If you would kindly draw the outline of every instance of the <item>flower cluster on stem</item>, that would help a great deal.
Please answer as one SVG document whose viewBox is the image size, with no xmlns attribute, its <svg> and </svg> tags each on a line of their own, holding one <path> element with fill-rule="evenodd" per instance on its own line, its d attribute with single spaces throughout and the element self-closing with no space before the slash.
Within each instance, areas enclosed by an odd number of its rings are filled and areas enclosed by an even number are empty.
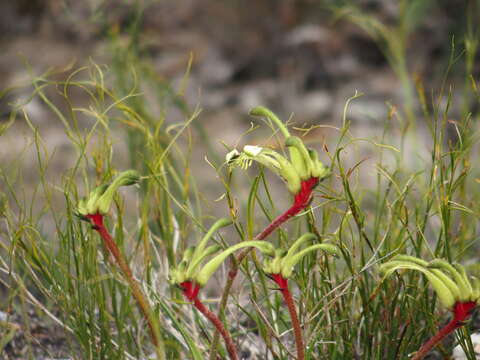
<svg viewBox="0 0 480 360">
<path fill-rule="evenodd" d="M 474 309 L 478 306 L 480 299 L 480 279 L 476 278 L 470 279 L 467 275 L 465 269 L 459 264 L 452 264 L 442 259 L 435 259 L 430 262 L 414 257 L 406 255 L 398 255 L 389 261 L 381 265 L 380 270 L 385 273 L 384 278 L 390 275 L 395 271 L 405 269 L 418 271 L 424 274 L 427 279 L 434 289 L 442 305 L 449 309 L 453 314 L 452 320 L 446 325 L 435 335 L 426 342 L 415 354 L 412 360 L 419 360 L 424 358 L 432 348 L 436 346 L 443 338 L 458 328 L 464 325 L 465 321 L 469 319 Z"/>
<path fill-rule="evenodd" d="M 297 352 L 297 359 L 302 360 L 305 358 L 304 345 L 302 334 L 301 325 L 296 310 L 293 298 L 288 286 L 288 281 L 292 274 L 295 266 L 304 256 L 313 251 L 322 250 L 332 255 L 337 254 L 337 246 L 326 243 L 311 245 L 302 250 L 299 250 L 302 245 L 312 240 L 316 239 L 316 234 L 308 233 L 302 236 L 295 241 L 288 250 L 276 249 L 273 257 L 264 261 L 263 271 L 278 285 L 278 290 L 281 292 L 290 314 L 295 340 Z"/>
<path fill-rule="evenodd" d="M 92 224 L 92 228 L 97 231 L 103 241 L 104 246 L 113 257 L 117 265 L 128 283 L 134 297 L 148 325 L 152 341 L 155 347 L 158 359 L 165 360 L 165 351 L 158 324 L 156 320 L 153 312 L 140 286 L 133 276 L 131 269 L 119 248 L 105 226 L 104 221 L 104 217 L 108 213 L 115 194 L 120 186 L 127 186 L 137 184 L 141 178 L 135 170 L 130 170 L 121 173 L 115 178 L 111 184 L 102 184 L 90 192 L 89 196 L 80 200 L 77 209 L 77 215 L 82 219 L 88 221 Z"/>
<path fill-rule="evenodd" d="M 229 256 L 239 249 L 247 247 L 254 247 L 265 253 L 270 254 L 274 254 L 274 249 L 271 244 L 259 241 L 247 241 L 232 246 L 217 254 L 222 248 L 216 245 L 207 246 L 208 242 L 215 231 L 232 223 L 230 219 L 219 219 L 211 228 L 198 244 L 194 247 L 190 247 L 184 252 L 183 257 L 179 264 L 170 271 L 170 283 L 180 287 L 185 298 L 211 322 L 224 339 L 229 356 L 233 360 L 238 359 L 237 350 L 230 334 L 224 326 L 218 316 L 212 312 L 202 303 L 198 297 L 199 291 L 208 281 L 213 274 L 225 260 Z M 209 261 L 204 264 L 207 258 L 214 255 Z"/>
<path fill-rule="evenodd" d="M 285 139 L 285 144 L 289 152 L 289 159 L 270 149 L 257 146 L 246 145 L 241 153 L 235 149 L 229 152 L 226 156 L 227 165 L 233 167 L 248 168 L 255 161 L 276 173 L 286 182 L 287 188 L 294 198 L 293 204 L 284 212 L 278 216 L 260 233 L 253 240 L 264 240 L 281 225 L 308 207 L 313 198 L 313 191 L 320 181 L 331 174 L 319 159 L 316 151 L 307 148 L 300 138 L 291 135 L 286 125 L 270 110 L 262 106 L 257 106 L 250 111 L 250 115 L 265 118 L 277 126 Z M 219 313 L 220 315 L 225 307 L 234 281 L 238 273 L 238 266 L 253 248 L 246 248 L 237 256 L 236 260 L 231 263 L 221 299 Z M 215 333 L 210 360 L 215 359 L 215 351 L 219 333 Z"/>
</svg>

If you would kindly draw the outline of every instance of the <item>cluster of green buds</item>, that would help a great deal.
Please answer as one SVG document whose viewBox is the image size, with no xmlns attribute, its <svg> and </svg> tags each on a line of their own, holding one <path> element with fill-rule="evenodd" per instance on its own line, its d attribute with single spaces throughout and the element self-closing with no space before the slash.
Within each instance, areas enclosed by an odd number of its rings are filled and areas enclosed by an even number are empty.
<svg viewBox="0 0 480 360">
<path fill-rule="evenodd" d="M 312 233 L 306 233 L 297 239 L 288 250 L 280 249 L 276 249 L 272 258 L 264 261 L 263 271 L 271 276 L 273 280 L 277 282 L 281 289 L 286 285 L 286 280 L 292 276 L 295 265 L 307 254 L 314 251 L 321 250 L 331 255 L 337 255 L 338 249 L 334 244 L 324 243 L 311 245 L 301 250 L 300 249 L 303 244 L 317 239 L 316 235 Z"/>
<path fill-rule="evenodd" d="M 194 247 L 190 247 L 184 252 L 183 257 L 178 266 L 170 270 L 169 280 L 171 284 L 180 286 L 182 289 L 186 298 L 192 301 L 195 300 L 201 287 L 205 285 L 213 274 L 228 257 L 230 255 L 241 248 L 250 247 L 254 247 L 267 254 L 272 255 L 275 250 L 272 244 L 262 241 L 247 241 L 236 244 L 217 254 L 222 249 L 220 245 L 207 245 L 214 232 L 223 227 L 230 225 L 233 222 L 229 219 L 223 218 L 214 223 L 199 243 Z M 216 254 L 208 262 L 204 263 L 208 257 Z"/>
<path fill-rule="evenodd" d="M 435 259 L 429 262 L 418 258 L 406 255 L 397 255 L 389 261 L 381 265 L 380 269 L 384 274 L 384 279 L 396 271 L 404 269 L 411 270 L 415 270 L 423 273 L 434 289 L 441 303 L 446 307 L 454 312 L 456 318 L 463 320 L 467 318 L 473 309 L 478 305 L 480 298 L 480 279 L 472 277 L 471 280 L 467 275 L 464 267 L 456 263 L 452 264 L 442 259 Z"/>
<path fill-rule="evenodd" d="M 255 161 L 263 165 L 279 175 L 286 181 L 288 189 L 292 194 L 296 195 L 305 187 L 304 183 L 308 183 L 313 187 L 318 184 L 318 181 L 328 176 L 329 171 L 318 158 L 317 152 L 311 149 L 308 149 L 300 138 L 291 135 L 287 128 L 274 113 L 264 107 L 256 107 L 250 111 L 250 115 L 257 116 L 266 117 L 278 126 L 285 139 L 285 145 L 289 150 L 290 159 L 289 160 L 282 155 L 270 149 L 258 146 L 246 145 L 241 153 L 235 149 L 229 152 L 226 156 L 227 163 L 231 166 L 236 166 L 246 170 Z"/>
<path fill-rule="evenodd" d="M 97 214 L 102 215 L 106 215 L 109 210 L 115 194 L 119 187 L 133 185 L 138 183 L 140 179 L 140 176 L 136 170 L 129 170 L 120 173 L 110 184 L 103 184 L 92 190 L 88 196 L 79 201 L 77 209 L 77 213 L 80 217 L 84 218 L 88 216 Z"/>
</svg>

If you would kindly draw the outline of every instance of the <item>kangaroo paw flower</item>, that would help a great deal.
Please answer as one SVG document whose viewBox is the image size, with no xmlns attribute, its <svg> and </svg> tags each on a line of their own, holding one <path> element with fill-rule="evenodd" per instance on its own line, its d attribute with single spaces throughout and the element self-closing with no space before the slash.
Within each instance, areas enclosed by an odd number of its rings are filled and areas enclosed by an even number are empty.
<svg viewBox="0 0 480 360">
<path fill-rule="evenodd" d="M 423 273 L 430 283 L 435 291 L 442 305 L 449 309 L 453 314 L 453 318 L 450 322 L 428 341 L 422 346 L 412 359 L 417 360 L 423 359 L 423 357 L 447 335 L 463 325 L 478 305 L 480 301 L 480 281 L 476 278 L 469 279 L 464 268 L 459 264 L 452 264 L 442 259 L 435 259 L 430 262 L 415 257 L 404 255 L 398 255 L 391 260 L 381 265 L 380 269 L 384 274 L 384 279 L 397 270 L 414 270 Z"/>
<path fill-rule="evenodd" d="M 113 198 L 119 187 L 132 185 L 138 183 L 140 179 L 138 172 L 134 170 L 129 170 L 121 173 L 109 184 L 103 184 L 97 187 L 85 198 L 80 200 L 77 209 L 77 213 L 80 217 L 84 218 L 95 214 L 106 215 L 110 208 Z"/>
<path fill-rule="evenodd" d="M 288 250 L 280 249 L 275 250 L 273 257 L 264 261 L 264 265 L 263 270 L 277 285 L 283 296 L 291 317 L 294 333 L 297 351 L 297 359 L 303 360 L 305 356 L 304 351 L 304 347 L 300 323 L 297 314 L 293 298 L 288 287 L 288 279 L 292 276 L 295 265 L 306 255 L 311 252 L 318 250 L 322 250 L 332 255 L 337 254 L 337 248 L 335 245 L 326 243 L 311 245 L 301 250 L 300 249 L 303 244 L 317 238 L 313 233 L 306 233 L 295 241 Z"/>
<path fill-rule="evenodd" d="M 263 165 L 283 178 L 287 185 L 288 190 L 295 196 L 308 187 L 311 192 L 318 182 L 329 175 L 329 171 L 318 159 L 318 154 L 313 150 L 306 147 L 301 139 L 295 136 L 291 136 L 286 126 L 278 118 L 274 113 L 263 107 L 256 107 L 250 111 L 250 115 L 265 117 L 277 125 L 285 138 L 285 145 L 289 150 L 289 159 L 270 149 L 257 146 L 246 145 L 241 153 L 235 149 L 229 152 L 226 156 L 227 163 L 231 166 L 236 166 L 246 170 L 255 161 Z M 303 182 L 308 182 L 308 186 L 304 186 Z"/>
<path fill-rule="evenodd" d="M 231 336 L 218 317 L 212 312 L 199 300 L 198 295 L 201 289 L 208 281 L 221 264 L 226 260 L 229 255 L 242 248 L 249 248 L 254 247 L 269 255 L 273 255 L 274 251 L 273 245 L 262 241 L 245 241 L 230 247 L 218 253 L 222 247 L 215 245 L 207 246 L 210 239 L 215 231 L 232 223 L 230 219 L 220 219 L 213 225 L 197 245 L 186 250 L 180 263 L 170 271 L 170 283 L 181 288 L 184 296 L 188 301 L 192 302 L 196 309 L 202 313 L 215 327 L 224 339 L 230 358 L 235 360 L 238 359 L 236 349 Z M 208 257 L 212 257 L 205 264 L 204 263 Z"/>
</svg>

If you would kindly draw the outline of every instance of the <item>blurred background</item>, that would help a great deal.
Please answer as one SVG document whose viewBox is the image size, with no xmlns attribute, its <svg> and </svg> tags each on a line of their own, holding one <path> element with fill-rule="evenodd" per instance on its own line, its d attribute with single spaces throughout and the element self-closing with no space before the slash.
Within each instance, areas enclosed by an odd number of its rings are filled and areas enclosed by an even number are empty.
<svg viewBox="0 0 480 360">
<path fill-rule="evenodd" d="M 244 125 L 238 123 L 253 105 L 263 104 L 269 106 L 286 119 L 294 112 L 296 124 L 317 123 L 339 125 L 345 102 L 357 90 L 365 95 L 354 103 L 351 113 L 353 126 L 370 133 L 372 127 L 383 127 L 388 102 L 394 105 L 405 100 L 405 113 L 416 111 L 415 81 L 422 81 L 427 94 L 441 85 L 452 57 L 456 58 L 456 66 L 452 68 L 450 84 L 457 82 L 460 90 L 466 75 L 466 59 L 462 55 L 465 42 L 476 30 L 478 15 L 477 1 L 418 0 L 414 1 L 362 0 L 358 1 L 266 0 L 252 2 L 191 0 L 174 1 L 132 1 L 2 0 L 0 4 L 0 85 L 5 89 L 26 84 L 32 78 L 53 70 L 55 80 L 64 79 L 75 69 L 94 62 L 110 69 L 110 80 L 120 75 L 114 73 L 127 56 L 136 57 L 149 66 L 154 79 L 177 90 L 192 55 L 192 61 L 185 98 L 189 106 L 200 105 L 204 112 L 199 120 L 208 133 L 225 132 L 225 139 Z M 32 99 L 27 109 L 35 123 L 49 124 L 55 143 L 55 120 L 40 99 Z M 4 121 L 9 113 L 12 99 L 18 99 L 21 93 L 18 89 L 1 98 L 0 112 Z M 473 62 L 473 75 L 478 74 L 480 64 Z M 30 89 L 23 89 L 27 97 Z M 177 119 L 173 113 L 169 121 Z M 123 70 L 129 71 L 128 63 Z"/>
<path fill-rule="evenodd" d="M 73 108 L 92 109 L 90 96 L 76 86 L 64 89 L 65 82 L 89 79 L 107 89 L 114 89 L 116 98 L 142 96 L 141 115 L 149 119 L 162 119 L 167 129 L 181 124 L 199 108 L 201 112 L 192 122 L 192 144 L 180 139 L 179 143 L 190 147 L 191 171 L 195 175 L 209 214 L 217 212 L 215 201 L 223 192 L 205 158 L 220 164 L 228 148 L 246 143 L 242 137 L 253 125 L 247 111 L 258 105 L 268 106 L 283 119 L 291 118 L 294 127 L 308 129 L 305 141 L 319 149 L 335 141 L 340 127 L 345 124 L 344 111 L 347 100 L 356 94 L 364 94 L 350 103 L 348 110 L 349 130 L 358 138 L 381 139 L 406 151 L 406 167 L 423 168 L 422 155 L 429 156 L 431 144 L 428 119 L 421 115 L 432 101 L 449 107 L 450 138 L 455 139 L 455 123 L 472 112 L 477 117 L 478 100 L 471 88 L 471 79 L 480 75 L 477 46 L 479 33 L 480 3 L 475 0 L 370 0 L 348 1 L 280 0 L 184 0 L 180 1 L 162 0 L 0 0 L 0 135 L 0 165 L 5 173 L 21 171 L 24 197 L 30 199 L 38 182 L 38 160 L 31 129 L 40 131 L 45 152 L 49 154 L 47 178 L 53 182 L 75 164 L 77 153 L 66 129 L 71 120 L 76 129 L 89 129 L 98 119 L 86 111 L 77 113 L 74 120 L 61 117 Z M 126 148 L 125 132 L 113 129 L 113 162 L 119 168 L 135 165 L 134 151 Z M 67 346 L 63 331 L 57 333 L 32 320 L 42 348 Z M 268 144 L 270 131 L 261 129 L 248 139 L 250 143 Z M 374 156 L 371 146 L 360 146 L 351 163 Z M 19 336 L 10 348 L 11 358 L 26 340 Z M 372 182 L 376 174 L 365 170 L 360 176 Z M 290 199 L 280 198 L 278 208 L 288 203 Z M 44 225 L 47 233 L 55 227 L 47 221 Z M 64 201 L 61 193 L 52 196 Z"/>
<path fill-rule="evenodd" d="M 426 99 L 446 103 L 451 96 L 450 116 L 453 121 L 474 110 L 477 102 L 465 88 L 470 86 L 470 76 L 477 76 L 480 70 L 477 48 L 479 1 L 387 0 L 334 1 L 293 0 L 229 1 L 185 0 L 181 2 L 149 0 L 100 1 L 32 0 L 2 0 L 0 7 L 0 122 L 7 122 L 13 108 L 22 109 L 40 133 L 48 150 L 54 153 L 49 166 L 59 172 L 71 167 L 73 148 L 60 120 L 46 103 L 44 97 L 61 111 L 69 108 L 59 83 L 78 70 L 74 78 L 87 79 L 95 66 L 100 66 L 107 87 L 116 88 L 118 98 L 134 92 L 145 98 L 152 118 L 164 118 L 167 125 L 178 124 L 198 106 L 203 112 L 195 121 L 195 145 L 207 150 L 192 152 L 200 171 L 205 168 L 203 159 L 206 153 L 218 160 L 226 150 L 222 142 L 234 147 L 251 125 L 248 110 L 257 105 L 267 105 L 285 120 L 292 116 L 294 126 L 306 128 L 313 125 L 341 127 L 345 102 L 357 92 L 364 95 L 350 103 L 348 115 L 352 132 L 358 137 L 381 137 L 388 122 L 394 146 L 405 132 L 424 134 L 428 124 L 422 119 L 416 119 L 422 108 L 416 91 L 421 88 Z M 30 128 L 20 118 L 3 137 L 0 146 L 0 160 L 5 166 L 23 152 L 30 139 Z M 328 143 L 337 133 L 324 127 L 312 129 L 307 135 L 316 144 Z M 76 107 L 90 106 L 86 94 L 73 87 L 67 95 Z M 24 155 L 27 182 L 35 179 L 35 168 L 29 161 L 36 161 L 32 153 Z M 85 129 L 95 123 L 91 115 L 79 113 L 78 124 Z M 45 94 L 39 97 L 31 83 L 40 81 Z M 114 156 L 121 160 L 127 156 L 117 145 Z M 419 144 L 429 146 L 430 141 L 426 139 Z M 368 148 L 361 150 L 371 156 Z M 208 188 L 209 179 L 202 184 Z"/>
</svg>

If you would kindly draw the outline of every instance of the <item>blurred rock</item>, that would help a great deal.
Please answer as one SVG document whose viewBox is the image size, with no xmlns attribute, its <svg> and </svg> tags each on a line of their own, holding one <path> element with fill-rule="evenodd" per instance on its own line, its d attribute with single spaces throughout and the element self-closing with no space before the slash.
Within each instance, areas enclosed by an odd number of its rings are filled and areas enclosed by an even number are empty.
<svg viewBox="0 0 480 360">
<path fill-rule="evenodd" d="M 476 333 L 471 335 L 471 339 L 475 353 L 476 357 L 476 359 L 480 360 L 480 333 Z M 456 360 L 467 360 L 469 359 L 465 353 L 461 345 L 459 343 L 453 350 L 453 359 Z"/>
</svg>

